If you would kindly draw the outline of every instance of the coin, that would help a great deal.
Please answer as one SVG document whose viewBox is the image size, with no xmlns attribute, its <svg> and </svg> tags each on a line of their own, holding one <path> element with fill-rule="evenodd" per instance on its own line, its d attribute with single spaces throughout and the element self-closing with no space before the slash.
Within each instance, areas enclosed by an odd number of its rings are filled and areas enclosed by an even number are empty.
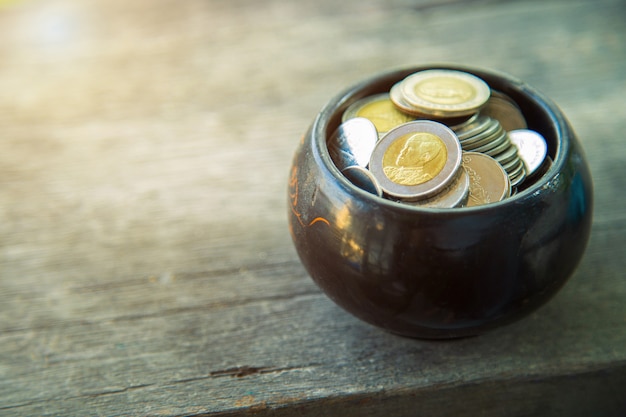
<svg viewBox="0 0 626 417">
<path fill-rule="evenodd" d="M 400 110 L 405 113 L 416 117 L 423 116 L 420 112 L 408 103 L 407 103 L 402 94 L 402 82 L 398 82 L 392 86 L 389 93 L 390 99 L 395 106 Z"/>
<path fill-rule="evenodd" d="M 544 163 L 530 176 L 524 179 L 525 180 L 516 187 L 517 191 L 522 191 L 529 187 L 533 184 L 535 180 L 543 176 L 552 166 L 553 162 L 550 156 L 546 156 Z"/>
<path fill-rule="evenodd" d="M 374 149 L 370 158 L 369 167 L 385 193 L 391 196 L 406 200 L 419 200 L 436 194 L 448 186 L 454 178 L 460 165 L 461 159 L 461 146 L 455 134 L 446 126 L 440 123 L 432 121 L 414 121 L 402 125 L 393 129 L 383 136 Z"/>
<path fill-rule="evenodd" d="M 510 146 L 506 151 L 499 154 L 494 157 L 503 167 L 508 163 L 509 163 L 519 158 L 518 153 L 517 147 L 515 146 Z"/>
<path fill-rule="evenodd" d="M 475 113 L 486 103 L 490 95 L 490 88 L 483 80 L 466 72 L 451 70 L 424 70 L 408 76 L 401 83 L 401 92 L 406 102 L 424 114 L 443 117 L 452 117 L 468 115 Z"/>
<path fill-rule="evenodd" d="M 511 183 L 511 187 L 516 187 L 524 181 L 526 177 L 526 173 L 525 166 L 522 160 L 520 159 L 518 164 L 516 167 L 512 168 L 507 172 L 509 176 Z"/>
<path fill-rule="evenodd" d="M 378 140 L 378 133 L 374 125 L 370 120 L 360 117 L 356 117 L 342 123 L 330 137 L 328 141 L 328 147 L 331 158 L 339 170 L 342 170 L 349 166 L 356 165 L 366 167 L 369 161 L 372 152 Z"/>
<path fill-rule="evenodd" d="M 485 106 L 481 110 L 479 114 L 490 117 L 499 121 L 503 128 L 507 131 L 518 129 L 523 129 L 527 127 L 526 121 L 519 107 L 510 97 L 503 93 L 491 89 L 491 95 Z"/>
<path fill-rule="evenodd" d="M 460 141 L 464 142 L 468 141 L 494 126 L 494 120 L 488 117 L 479 114 L 473 117 L 465 123 L 452 127 L 452 129 L 457 135 Z"/>
<path fill-rule="evenodd" d="M 366 97 L 350 105 L 344 113 L 342 119 L 343 122 L 356 117 L 363 117 L 369 119 L 375 126 L 380 135 L 399 125 L 416 119 L 399 110 L 390 99 L 388 93 L 384 93 Z"/>
<path fill-rule="evenodd" d="M 400 137 L 389 145 L 383 156 L 383 171 L 387 177 L 397 184 L 410 186 L 418 185 L 431 180 L 438 174 L 444 166 L 447 160 L 447 152 L 446 147 L 442 140 L 437 136 L 431 133 L 425 132 L 411 132 Z"/>
<path fill-rule="evenodd" d="M 530 176 L 541 166 L 545 159 L 547 154 L 547 145 L 545 140 L 542 135 L 535 131 L 526 129 L 519 129 L 517 130 L 512 130 L 509 134 L 510 140 L 518 149 L 521 158 L 526 168 L 527 175 Z"/>
<path fill-rule="evenodd" d="M 377 196 L 382 197 L 382 190 L 376 179 L 368 169 L 357 165 L 355 165 L 344 168 L 341 172 L 351 183 L 360 188 Z"/>
<path fill-rule="evenodd" d="M 510 181 L 508 175 L 496 160 L 484 154 L 475 152 L 463 152 L 462 159 L 462 166 L 469 176 L 470 181 L 469 190 L 469 195 L 467 200 L 466 207 L 472 207 L 500 201 L 509 196 L 511 191 Z"/>
<path fill-rule="evenodd" d="M 400 112 L 404 113 L 416 119 L 438 121 L 449 126 L 461 124 L 466 122 L 474 115 L 452 116 L 447 115 L 441 116 L 430 115 L 422 113 L 419 109 L 407 102 L 402 94 L 402 82 L 398 82 L 390 88 L 389 96 L 390 100 Z"/>
<path fill-rule="evenodd" d="M 502 135 L 503 135 L 504 131 L 497 121 L 490 119 L 490 123 L 484 131 L 478 133 L 473 136 L 464 139 L 460 139 L 461 145 L 465 151 L 471 151 L 477 148 L 483 147 L 487 146 L 487 150 L 490 146 L 495 140 L 500 140 Z"/>
<path fill-rule="evenodd" d="M 466 171 L 461 168 L 458 171 L 456 176 L 448 187 L 432 197 L 411 203 L 415 206 L 419 207 L 436 208 L 454 208 L 463 206 L 466 202 L 469 196 L 470 178 Z"/>
</svg>

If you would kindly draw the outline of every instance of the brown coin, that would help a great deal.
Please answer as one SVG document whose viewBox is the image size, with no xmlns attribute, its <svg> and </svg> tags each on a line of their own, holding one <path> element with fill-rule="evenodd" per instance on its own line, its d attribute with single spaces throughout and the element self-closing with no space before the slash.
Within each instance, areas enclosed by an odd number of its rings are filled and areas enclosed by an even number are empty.
<svg viewBox="0 0 626 417">
<path fill-rule="evenodd" d="M 470 178 L 469 196 L 465 207 L 472 207 L 497 202 L 502 200 L 510 195 L 511 189 L 510 181 L 508 175 L 497 161 L 485 154 L 473 152 L 463 152 L 462 161 L 462 165 Z"/>
<path fill-rule="evenodd" d="M 491 95 L 485 106 L 480 111 L 481 115 L 487 116 L 492 118 L 498 120 L 505 130 L 509 131 L 517 129 L 523 129 L 527 127 L 526 121 L 520 109 L 514 101 L 508 96 L 500 92 L 492 90 Z"/>
</svg>

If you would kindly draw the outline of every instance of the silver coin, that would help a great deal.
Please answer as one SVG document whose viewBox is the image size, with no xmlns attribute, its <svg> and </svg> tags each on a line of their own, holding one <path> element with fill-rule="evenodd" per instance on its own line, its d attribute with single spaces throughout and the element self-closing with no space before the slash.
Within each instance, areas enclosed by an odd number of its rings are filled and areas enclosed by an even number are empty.
<svg viewBox="0 0 626 417">
<path fill-rule="evenodd" d="M 433 121 L 416 121 L 407 123 L 389 131 L 377 144 L 370 159 L 369 167 L 385 193 L 390 196 L 404 200 L 411 201 L 419 200 L 435 195 L 447 187 L 454 179 L 461 162 L 461 146 L 454 132 L 444 125 Z"/>
<path fill-rule="evenodd" d="M 511 180 L 511 187 L 513 187 L 515 189 L 526 179 L 526 175 L 524 171 L 522 171 L 522 173 L 518 176 L 515 178 Z"/>
<path fill-rule="evenodd" d="M 504 152 L 514 145 L 507 139 L 509 138 L 505 136 L 506 140 L 502 142 L 495 147 L 484 152 L 486 154 L 494 158 L 498 155 Z"/>
<path fill-rule="evenodd" d="M 516 157 L 509 161 L 505 163 L 501 163 L 502 167 L 504 168 L 506 172 L 510 172 L 518 168 L 521 162 L 522 165 L 523 163 L 519 157 L 520 156 L 516 156 Z"/>
<path fill-rule="evenodd" d="M 367 167 L 372 152 L 378 140 L 378 133 L 374 125 L 370 120 L 360 117 L 356 117 L 348 120 L 340 125 L 334 133 L 330 137 L 328 141 L 328 147 L 331 158 L 337 167 L 342 170 L 350 166 L 357 165 L 363 167 Z"/>
<path fill-rule="evenodd" d="M 506 135 L 506 133 L 498 123 L 496 130 L 490 135 L 479 141 L 473 146 L 465 146 L 462 142 L 462 147 L 466 150 L 470 151 L 486 153 L 501 145 L 505 143 L 510 146 L 510 143 Z"/>
<path fill-rule="evenodd" d="M 516 130 L 512 130 L 509 134 L 510 140 L 517 148 L 520 156 L 526 167 L 527 175 L 532 175 L 543 163 L 547 154 L 547 145 L 545 140 L 542 135 L 535 131 L 526 129 L 520 129 Z"/>
<path fill-rule="evenodd" d="M 516 146 L 512 146 L 504 152 L 494 157 L 497 161 L 498 162 L 503 166 L 508 163 L 519 158 L 518 153 L 517 147 Z"/>
<path fill-rule="evenodd" d="M 411 203 L 415 206 L 419 207 L 434 208 L 454 208 L 463 206 L 468 199 L 470 187 L 470 178 L 465 169 L 460 168 L 455 179 L 452 182 L 447 188 L 432 197 Z"/>
<path fill-rule="evenodd" d="M 344 168 L 341 172 L 349 181 L 357 187 L 380 197 L 383 195 L 382 190 L 376 179 L 368 169 L 357 165 L 355 165 Z"/>
<path fill-rule="evenodd" d="M 465 137 L 462 139 L 460 138 L 461 145 L 466 150 L 470 150 L 482 146 L 487 143 L 491 141 L 498 136 L 502 134 L 503 130 L 497 121 L 490 119 L 490 122 L 482 132 L 478 132 L 474 135 L 470 137 Z"/>
<path fill-rule="evenodd" d="M 475 117 L 473 117 L 466 123 L 454 126 L 453 130 L 457 135 L 460 141 L 468 140 L 469 138 L 473 137 L 489 128 L 492 123 L 492 119 L 485 116 L 481 116 L 480 114 Z"/>
<path fill-rule="evenodd" d="M 526 177 L 526 173 L 525 168 L 523 161 L 520 160 L 520 162 L 518 166 L 514 168 L 509 171 L 507 171 L 507 173 L 510 179 L 512 188 L 513 187 L 517 187 Z"/>
</svg>

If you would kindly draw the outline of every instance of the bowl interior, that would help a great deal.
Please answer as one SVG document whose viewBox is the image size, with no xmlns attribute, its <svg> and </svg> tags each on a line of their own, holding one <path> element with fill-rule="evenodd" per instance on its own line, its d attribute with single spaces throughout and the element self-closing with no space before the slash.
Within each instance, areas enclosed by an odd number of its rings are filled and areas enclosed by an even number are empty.
<svg viewBox="0 0 626 417">
<path fill-rule="evenodd" d="M 380 204 L 396 206 L 403 209 L 419 211 L 478 210 L 489 210 L 501 205 L 514 204 L 517 200 L 525 198 L 542 188 L 560 169 L 567 144 L 563 139 L 563 125 L 565 121 L 555 104 L 538 91 L 519 80 L 505 74 L 454 65 L 415 67 L 393 71 L 366 80 L 348 89 L 329 102 L 320 113 L 314 124 L 315 148 L 325 167 L 342 185 L 361 198 L 374 199 Z M 539 178 L 534 178 L 532 184 L 526 187 L 515 195 L 499 202 L 481 206 L 448 209 L 434 208 L 425 208 L 400 203 L 373 195 L 355 186 L 343 176 L 332 160 L 328 151 L 327 141 L 340 124 L 343 113 L 351 104 L 367 96 L 388 92 L 394 84 L 412 73 L 427 69 L 452 69 L 468 72 L 481 78 L 489 85 L 491 89 L 509 96 L 518 106 L 526 120 L 529 129 L 537 131 L 545 138 L 552 164 Z"/>
</svg>

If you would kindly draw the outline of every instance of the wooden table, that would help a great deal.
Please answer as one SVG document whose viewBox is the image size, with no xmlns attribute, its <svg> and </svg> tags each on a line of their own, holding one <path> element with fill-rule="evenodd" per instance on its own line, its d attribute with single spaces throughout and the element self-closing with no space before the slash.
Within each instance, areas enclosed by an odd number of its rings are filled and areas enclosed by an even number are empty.
<svg viewBox="0 0 626 417">
<path fill-rule="evenodd" d="M 430 416 L 587 416 L 626 415 L 626 304 L 625 257 L 626 6 L 621 0 L 500 2 L 496 1 L 320 0 L 314 2 L 206 0 L 1 0 L 0 11 L 0 414 L 10 416 L 136 416 L 281 415 Z M 288 170 L 297 142 L 323 104 L 345 87 L 383 70 L 433 62 L 453 62 L 501 70 L 521 78 L 549 95 L 567 114 L 587 153 L 595 183 L 594 229 L 585 256 L 570 282 L 550 303 L 526 319 L 479 337 L 446 342 L 412 340 L 395 336 L 357 320 L 332 303 L 309 279 L 293 248 L 286 223 Z"/>
</svg>

